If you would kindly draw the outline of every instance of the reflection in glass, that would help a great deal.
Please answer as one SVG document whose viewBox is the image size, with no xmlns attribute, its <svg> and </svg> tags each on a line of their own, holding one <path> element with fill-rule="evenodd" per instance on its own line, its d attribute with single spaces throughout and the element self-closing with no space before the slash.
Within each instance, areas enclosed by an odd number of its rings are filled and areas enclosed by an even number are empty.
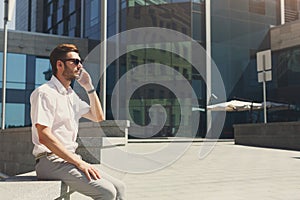
<svg viewBox="0 0 300 200">
<path fill-rule="evenodd" d="M 51 70 L 50 63 L 48 58 L 37 58 L 36 61 L 36 65 L 35 70 L 36 68 L 35 77 L 35 86 L 37 87 L 48 81 L 49 75 L 51 75 Z"/>
<path fill-rule="evenodd" d="M 25 104 L 15 103 L 6 103 L 6 109 L 5 126 L 8 128 L 13 127 L 17 127 L 24 126 L 25 120 Z M 2 107 L 2 103 L 0 103 L 1 108 Z M 16 114 L 16 113 L 18 113 L 17 117 Z"/>
<path fill-rule="evenodd" d="M 25 89 L 26 81 L 26 57 L 25 55 L 10 53 L 8 53 L 7 56 L 7 88 L 16 89 Z M 2 81 L 2 70 L 0 74 L 1 76 L 1 83 Z"/>
<path fill-rule="evenodd" d="M 98 22 L 99 18 L 98 15 L 99 17 L 98 7 L 99 7 L 98 5 L 99 1 L 97 0 L 93 0 L 91 1 L 90 14 L 90 26 L 92 26 L 96 25 L 99 21 Z"/>
</svg>

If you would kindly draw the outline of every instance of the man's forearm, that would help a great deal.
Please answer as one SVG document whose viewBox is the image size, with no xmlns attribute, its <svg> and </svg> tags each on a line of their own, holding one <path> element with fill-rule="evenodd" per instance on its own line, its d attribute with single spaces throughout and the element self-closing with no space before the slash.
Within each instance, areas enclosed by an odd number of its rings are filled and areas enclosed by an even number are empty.
<svg viewBox="0 0 300 200">
<path fill-rule="evenodd" d="M 79 163 L 83 161 L 80 159 L 74 154 L 68 151 L 63 145 L 51 132 L 50 128 L 40 125 L 36 125 L 38 132 L 39 137 L 39 141 L 44 145 L 53 153 L 64 160 L 77 166 L 81 164 Z"/>
<path fill-rule="evenodd" d="M 88 95 L 90 103 L 90 109 L 89 116 L 83 116 L 93 120 L 91 121 L 99 122 L 105 120 L 105 118 L 101 104 L 99 99 L 96 93 L 97 92 L 93 92 L 89 94 Z"/>
<path fill-rule="evenodd" d="M 89 180 L 96 179 L 100 179 L 100 175 L 99 173 L 94 167 L 82 160 L 76 155 L 67 150 L 59 140 L 54 136 L 49 128 L 38 124 L 36 126 L 38 130 L 39 139 L 42 144 L 44 145 L 57 156 L 74 165 L 84 172 L 88 179 Z"/>
</svg>

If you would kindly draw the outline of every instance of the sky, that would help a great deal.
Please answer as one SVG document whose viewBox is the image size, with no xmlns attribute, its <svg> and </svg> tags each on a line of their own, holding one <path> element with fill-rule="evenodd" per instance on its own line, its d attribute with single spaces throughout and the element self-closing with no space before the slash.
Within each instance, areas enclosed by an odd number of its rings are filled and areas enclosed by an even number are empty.
<svg viewBox="0 0 300 200">
<path fill-rule="evenodd" d="M 4 27 L 4 0 L 0 0 L 0 29 L 3 29 Z M 8 29 L 15 29 L 15 17 L 13 17 L 12 21 L 9 21 L 7 25 Z M 15 13 L 14 14 L 15 16 Z"/>
</svg>

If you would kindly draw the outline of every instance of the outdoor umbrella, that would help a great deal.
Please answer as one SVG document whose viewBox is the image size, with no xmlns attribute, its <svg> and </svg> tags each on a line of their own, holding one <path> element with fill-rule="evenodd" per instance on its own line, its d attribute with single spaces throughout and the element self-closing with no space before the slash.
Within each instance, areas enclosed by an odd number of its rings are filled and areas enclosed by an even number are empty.
<svg viewBox="0 0 300 200">
<path fill-rule="evenodd" d="M 258 103 L 245 101 L 235 100 L 231 100 L 231 101 L 220 103 L 212 105 L 207 106 L 207 110 L 214 111 L 229 111 L 227 112 L 241 111 L 256 110 L 264 108 L 262 103 Z"/>
</svg>

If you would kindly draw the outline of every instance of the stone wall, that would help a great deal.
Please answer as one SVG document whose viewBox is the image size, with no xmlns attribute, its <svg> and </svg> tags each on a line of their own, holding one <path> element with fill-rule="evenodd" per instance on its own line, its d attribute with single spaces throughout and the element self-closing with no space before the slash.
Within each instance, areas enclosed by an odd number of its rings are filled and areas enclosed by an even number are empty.
<svg viewBox="0 0 300 200">
<path fill-rule="evenodd" d="M 126 145 L 128 136 L 129 121 L 111 121 L 107 120 L 100 123 L 86 122 L 80 124 L 78 141 L 79 145 L 78 149 L 78 153 L 82 155 L 83 159 L 93 163 L 101 163 L 101 149 L 103 146 Z M 25 173 L 34 170 L 35 160 L 32 154 L 33 145 L 31 141 L 31 127 L 27 127 L 23 128 L 14 128 L 2 130 L 0 133 L 0 172 L 11 176 L 16 174 Z"/>
<path fill-rule="evenodd" d="M 256 124 L 242 124 L 234 125 L 234 134 L 235 144 L 252 146 L 283 149 L 294 150 L 300 150 L 300 122 L 280 122 L 278 123 Z"/>
<path fill-rule="evenodd" d="M 274 51 L 292 47 L 300 45 L 300 22 L 298 19 L 297 21 L 289 22 L 285 24 L 271 28 L 270 30 L 271 40 L 271 50 Z"/>
<path fill-rule="evenodd" d="M 55 48 L 58 44 L 63 43 L 72 43 L 77 45 L 80 50 L 80 53 L 83 58 L 88 55 L 89 45 L 89 40 L 80 38 L 74 38 L 63 36 L 52 35 L 39 33 L 16 31 L 8 30 L 8 47 L 7 51 L 10 53 L 15 53 L 48 57 L 53 48 Z M 3 41 L 1 38 L 0 43 L 0 51 L 3 52 Z M 0 29 L 0 35 L 3 35 L 3 30 Z"/>
</svg>

